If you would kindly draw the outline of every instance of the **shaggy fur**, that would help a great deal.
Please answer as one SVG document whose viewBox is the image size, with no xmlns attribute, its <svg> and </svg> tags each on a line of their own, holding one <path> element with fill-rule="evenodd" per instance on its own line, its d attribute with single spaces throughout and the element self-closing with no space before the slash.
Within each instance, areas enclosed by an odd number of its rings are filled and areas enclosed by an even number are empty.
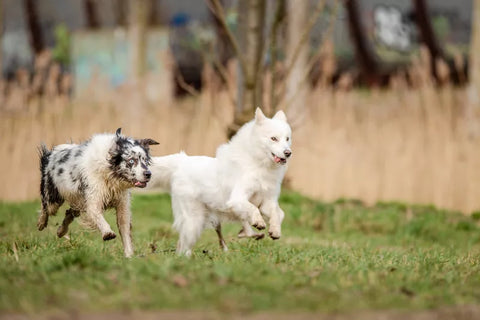
<svg viewBox="0 0 480 320">
<path fill-rule="evenodd" d="M 37 225 L 39 230 L 43 230 L 47 226 L 49 215 L 55 215 L 62 204 L 67 201 L 71 207 L 65 212 L 65 218 L 57 231 L 58 237 L 63 237 L 68 231 L 69 224 L 82 213 L 85 221 L 100 231 L 104 240 L 114 239 L 116 235 L 103 217 L 103 212 L 109 208 L 116 208 L 117 223 L 123 243 L 125 256 L 130 257 L 133 253 L 133 249 L 131 237 L 131 218 L 129 189 L 133 187 L 145 187 L 151 176 L 148 166 L 151 161 L 149 153 L 149 145 L 159 144 L 151 139 L 136 140 L 122 135 L 120 127 L 115 134 L 100 134 L 81 144 L 64 144 L 56 146 L 50 151 L 43 145 L 39 148 L 40 159 L 41 181 L 40 187 L 41 199 L 41 210 Z"/>
<path fill-rule="evenodd" d="M 161 187 L 171 192 L 174 226 L 179 233 L 177 253 L 189 256 L 194 245 L 205 228 L 211 226 L 215 227 L 222 250 L 228 250 L 221 233 L 221 222 L 225 220 L 240 220 L 243 226 L 238 237 L 262 238 L 264 233 L 255 233 L 250 224 L 261 230 L 267 226 L 261 214 L 269 219 L 269 236 L 277 240 L 281 235 L 281 224 L 285 215 L 278 203 L 282 180 L 287 169 L 287 160 L 291 154 L 291 130 L 282 111 L 278 112 L 272 119 L 266 118 L 260 109 L 256 109 L 255 119 L 243 126 L 230 142 L 219 147 L 215 158 L 203 156 L 188 156 L 184 153 L 152 158 L 152 178 L 148 188 Z"/>
</svg>

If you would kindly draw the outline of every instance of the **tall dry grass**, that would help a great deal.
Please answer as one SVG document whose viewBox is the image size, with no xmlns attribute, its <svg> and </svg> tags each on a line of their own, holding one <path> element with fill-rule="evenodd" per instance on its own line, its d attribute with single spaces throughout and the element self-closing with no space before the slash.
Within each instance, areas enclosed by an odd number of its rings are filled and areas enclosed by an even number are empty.
<svg viewBox="0 0 480 320">
<path fill-rule="evenodd" d="M 295 114 L 286 112 L 294 125 L 293 142 L 294 153 L 287 176 L 287 185 L 307 195 L 328 200 L 344 197 L 357 198 L 370 203 L 380 200 L 397 200 L 412 203 L 432 203 L 438 206 L 469 212 L 480 208 L 480 198 L 476 194 L 480 187 L 480 118 L 478 112 L 469 105 L 465 89 L 454 88 L 448 85 L 438 88 L 429 80 L 428 71 L 414 66 L 409 74 L 415 86 L 409 87 L 402 76 L 394 77 L 389 89 L 351 90 L 348 76 L 342 78 L 339 88 L 334 89 L 325 85 L 325 80 L 309 91 L 305 108 Z M 0 186 L 0 200 L 26 200 L 38 197 L 39 181 L 37 146 L 43 141 L 49 146 L 68 141 L 79 142 L 98 132 L 112 131 L 121 126 L 125 133 L 137 137 L 151 137 L 162 143 L 152 149 L 156 156 L 185 150 L 190 154 L 213 155 L 217 146 L 226 140 L 226 130 L 233 117 L 233 108 L 228 93 L 211 80 L 211 72 L 206 72 L 206 87 L 197 97 L 175 100 L 171 96 L 171 74 L 159 76 L 149 75 L 143 81 L 112 90 L 100 79 L 96 79 L 86 93 L 72 100 L 61 89 L 53 93 L 33 94 L 27 83 L 21 86 L 19 81 L 8 90 L 4 87 L 0 108 L 0 176 L 3 182 Z"/>
</svg>

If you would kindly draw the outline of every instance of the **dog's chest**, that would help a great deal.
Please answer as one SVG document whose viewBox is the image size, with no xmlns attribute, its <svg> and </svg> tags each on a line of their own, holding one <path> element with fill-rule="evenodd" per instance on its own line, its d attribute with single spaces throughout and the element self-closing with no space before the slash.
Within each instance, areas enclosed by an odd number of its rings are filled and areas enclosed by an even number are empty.
<svg viewBox="0 0 480 320">
<path fill-rule="evenodd" d="M 251 188 L 254 193 L 268 193 L 273 190 L 277 188 L 279 183 L 281 183 L 282 177 L 278 173 L 274 172 L 264 172 L 266 173 L 261 173 L 255 176 L 251 177 L 250 182 L 251 180 Z"/>
<path fill-rule="evenodd" d="M 277 176 L 273 176 L 269 175 L 263 177 L 259 176 L 251 179 L 250 182 L 251 182 L 249 190 L 252 195 L 249 200 L 254 205 L 258 206 L 262 203 L 266 196 L 270 196 L 275 193 L 278 188 L 281 181 Z"/>
</svg>

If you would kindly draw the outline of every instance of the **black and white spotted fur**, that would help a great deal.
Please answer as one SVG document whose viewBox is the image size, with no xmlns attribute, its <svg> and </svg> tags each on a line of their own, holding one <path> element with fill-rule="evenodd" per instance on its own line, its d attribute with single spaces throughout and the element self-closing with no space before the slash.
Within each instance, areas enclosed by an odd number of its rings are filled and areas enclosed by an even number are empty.
<svg viewBox="0 0 480 320">
<path fill-rule="evenodd" d="M 120 127 L 115 134 L 98 134 L 82 144 L 64 144 L 56 146 L 50 151 L 43 145 L 39 148 L 40 159 L 41 181 L 40 189 L 42 206 L 37 225 L 39 230 L 43 230 L 47 226 L 49 216 L 56 214 L 60 206 L 66 201 L 71 207 L 66 210 L 65 218 L 57 231 L 58 237 L 63 237 L 68 231 L 69 224 L 82 213 L 85 221 L 100 230 L 104 241 L 117 237 L 103 216 L 105 209 L 116 208 L 117 223 L 124 247 L 125 256 L 130 257 L 133 253 L 133 249 L 131 237 L 131 218 L 129 189 L 133 187 L 145 187 L 150 179 L 151 173 L 148 168 L 150 162 L 149 145 L 159 144 L 151 139 L 136 140 L 122 135 Z"/>
</svg>

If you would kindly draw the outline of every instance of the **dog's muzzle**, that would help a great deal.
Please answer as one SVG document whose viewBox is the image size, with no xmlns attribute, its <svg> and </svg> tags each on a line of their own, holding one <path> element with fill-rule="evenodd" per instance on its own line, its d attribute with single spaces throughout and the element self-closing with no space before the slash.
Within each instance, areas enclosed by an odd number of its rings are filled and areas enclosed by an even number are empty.
<svg viewBox="0 0 480 320">
<path fill-rule="evenodd" d="M 136 181 L 134 184 L 135 187 L 141 188 L 145 188 L 151 177 L 151 172 L 149 171 L 145 171 L 144 174 L 145 180 L 143 181 Z"/>
</svg>

